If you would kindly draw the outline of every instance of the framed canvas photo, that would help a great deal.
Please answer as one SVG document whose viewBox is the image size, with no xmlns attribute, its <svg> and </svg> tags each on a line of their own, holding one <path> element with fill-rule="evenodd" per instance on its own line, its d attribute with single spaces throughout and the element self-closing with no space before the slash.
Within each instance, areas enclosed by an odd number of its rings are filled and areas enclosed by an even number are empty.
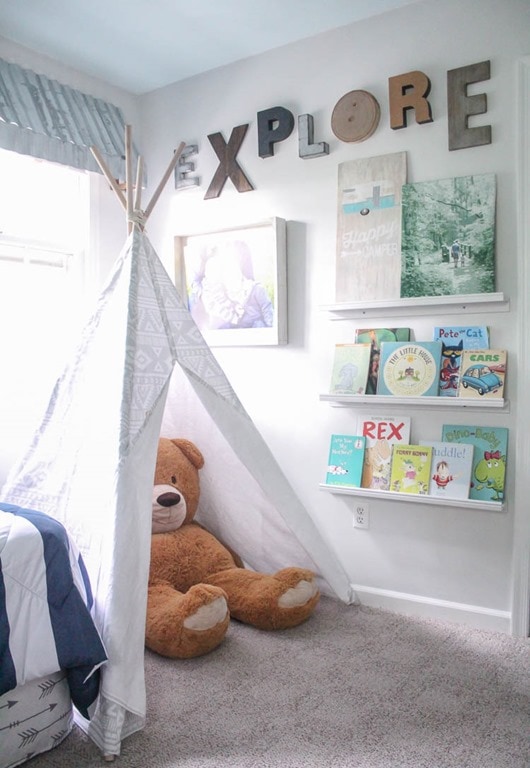
<svg viewBox="0 0 530 768">
<path fill-rule="evenodd" d="M 232 229 L 175 237 L 176 279 L 194 320 L 209 346 L 283 345 L 287 343 L 286 228 L 284 220 L 276 217 L 265 221 Z"/>
<path fill-rule="evenodd" d="M 493 293 L 496 289 L 495 268 L 495 231 L 496 179 L 495 174 L 480 174 L 472 176 L 458 177 L 404 185 L 402 192 L 402 260 L 401 297 L 423 297 L 448 295 Z"/>
</svg>

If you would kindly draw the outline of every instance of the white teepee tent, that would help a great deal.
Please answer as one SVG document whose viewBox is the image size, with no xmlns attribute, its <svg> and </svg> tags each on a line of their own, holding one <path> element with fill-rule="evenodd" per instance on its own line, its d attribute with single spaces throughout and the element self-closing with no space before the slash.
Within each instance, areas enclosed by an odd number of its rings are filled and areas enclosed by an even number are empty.
<svg viewBox="0 0 530 768">
<path fill-rule="evenodd" d="M 197 328 L 142 228 L 178 157 L 178 150 L 148 209 L 139 211 L 139 192 L 133 207 L 130 191 L 126 201 L 120 190 L 116 190 L 127 209 L 130 233 L 73 358 L 56 385 L 41 426 L 18 467 L 13 470 L 2 491 L 2 500 L 45 512 L 63 523 L 71 532 L 85 560 L 95 596 L 94 617 L 110 659 L 103 668 L 101 688 L 95 712 L 89 722 L 77 714 L 77 722 L 108 757 L 119 753 L 122 739 L 145 725 L 144 632 L 150 541 L 152 483 L 159 435 L 184 436 L 194 440 L 205 454 L 206 464 L 202 474 L 202 498 L 199 519 L 239 552 L 249 567 L 266 571 L 293 564 L 310 567 L 319 574 L 321 588 L 347 602 L 354 600 L 348 578 L 325 544 L 233 390 Z"/>
</svg>

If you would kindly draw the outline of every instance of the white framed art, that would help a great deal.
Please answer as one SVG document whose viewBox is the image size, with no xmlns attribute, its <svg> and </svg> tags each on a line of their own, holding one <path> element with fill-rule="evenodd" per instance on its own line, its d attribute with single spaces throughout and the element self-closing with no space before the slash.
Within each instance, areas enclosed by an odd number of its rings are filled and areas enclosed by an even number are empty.
<svg viewBox="0 0 530 768">
<path fill-rule="evenodd" d="M 265 221 L 234 228 L 175 237 L 176 282 L 195 322 L 209 346 L 235 346 L 278 345 L 287 344 L 286 228 L 284 219 L 274 217 Z"/>
</svg>

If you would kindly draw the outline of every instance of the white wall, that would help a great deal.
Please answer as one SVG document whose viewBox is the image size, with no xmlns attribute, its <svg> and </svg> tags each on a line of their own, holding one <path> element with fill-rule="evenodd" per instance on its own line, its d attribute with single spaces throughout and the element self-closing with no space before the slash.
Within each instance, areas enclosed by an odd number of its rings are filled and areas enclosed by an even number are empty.
<svg viewBox="0 0 530 768">
<path fill-rule="evenodd" d="M 202 188 L 176 193 L 170 181 L 149 222 L 148 234 L 171 271 L 174 235 L 239 225 L 275 216 L 288 220 L 288 347 L 229 348 L 215 350 L 237 392 L 307 508 L 349 574 L 363 602 L 463 620 L 476 625 L 508 630 L 511 613 L 514 521 L 529 513 L 514 506 L 515 490 L 523 506 L 525 479 L 516 476 L 513 459 L 508 474 L 508 506 L 502 513 L 370 500 L 371 524 L 369 530 L 352 529 L 353 499 L 320 492 L 331 432 L 354 429 L 355 411 L 334 409 L 319 401 L 319 393 L 327 391 L 334 342 L 352 337 L 356 322 L 332 323 L 319 306 L 333 302 L 338 163 L 398 151 L 407 151 L 409 182 L 486 172 L 498 174 L 498 289 L 510 297 L 510 313 L 465 316 L 466 323 L 488 322 L 496 345 L 510 349 L 508 392 L 510 412 L 475 415 L 477 422 L 511 427 L 510 456 L 514 457 L 518 407 L 518 329 L 523 319 L 517 307 L 516 158 L 516 59 L 530 52 L 530 10 L 528 0 L 427 0 L 185 81 L 137 99 L 99 81 L 94 80 L 0 38 L 0 56 L 119 105 L 134 128 L 134 138 L 146 157 L 152 193 L 179 141 L 199 144 L 197 172 L 202 177 Z M 449 153 L 447 146 L 446 70 L 490 59 L 492 79 L 469 90 L 488 93 L 488 113 L 471 123 L 493 125 L 493 144 Z M 308 160 L 298 158 L 297 132 L 276 148 L 274 158 L 260 159 L 257 152 L 256 112 L 281 104 L 296 115 L 310 113 L 315 119 L 315 141 L 329 142 L 329 156 Z M 387 78 L 418 69 L 426 73 L 432 81 L 433 123 L 394 131 L 389 128 Z M 347 145 L 335 139 L 330 126 L 331 110 L 342 95 L 357 88 L 371 91 L 381 104 L 381 122 L 375 134 L 365 142 Z M 239 195 L 228 180 L 219 199 L 203 201 L 204 193 L 218 165 L 206 135 L 220 130 L 227 141 L 234 126 L 250 122 L 250 129 L 237 158 L 256 190 Z M 100 281 L 123 241 L 124 219 L 111 191 L 101 182 L 94 198 L 95 233 L 90 254 L 103 262 L 94 271 Z M 449 415 L 411 409 L 413 437 L 435 440 Z M 429 338 L 433 324 L 457 319 L 440 315 L 409 318 L 417 339 Z M 0 472 L 12 457 L 4 443 L 0 448 Z M 393 325 L 395 317 L 371 318 L 372 324 Z M 461 413 L 454 413 L 455 421 L 466 422 Z"/>
<path fill-rule="evenodd" d="M 198 76 L 144 96 L 140 101 L 143 135 L 150 137 L 145 149 L 152 185 L 159 179 L 180 140 L 200 145 L 196 171 L 203 181 L 200 189 L 177 192 L 170 182 L 147 228 L 155 246 L 171 271 L 174 235 L 240 225 L 275 215 L 288 220 L 289 343 L 287 347 L 217 348 L 216 353 L 238 394 L 309 511 L 343 563 L 363 602 L 464 620 L 479 626 L 508 629 L 511 616 L 517 398 L 518 344 L 516 201 L 516 129 L 515 76 L 517 59 L 530 51 L 530 4 L 521 0 L 428 0 Z M 320 491 L 331 432 L 355 430 L 355 410 L 331 408 L 318 399 L 328 389 L 334 342 L 353 338 L 355 321 L 332 323 L 319 307 L 333 302 L 338 163 L 398 151 L 407 151 L 409 182 L 480 173 L 498 174 L 497 238 L 498 287 L 510 300 L 510 312 L 485 315 L 411 317 L 407 323 L 388 315 L 370 320 L 375 325 L 410 324 L 417 339 L 431 339 L 432 326 L 445 322 L 488 323 L 494 345 L 510 349 L 510 364 L 507 391 L 511 412 L 472 414 L 477 423 L 511 427 L 507 509 L 501 513 L 370 500 L 371 524 L 369 530 L 352 529 L 353 499 Z M 469 124 L 492 124 L 493 144 L 449 153 L 447 145 L 446 71 L 490 59 L 492 80 L 471 87 L 469 93 L 488 93 L 488 113 Z M 260 159 L 257 152 L 256 112 L 281 104 L 296 115 L 310 113 L 315 119 L 315 141 L 329 142 L 329 156 L 308 160 L 298 158 L 297 132 L 275 148 L 274 158 Z M 389 77 L 418 69 L 426 73 L 432 82 L 430 100 L 435 121 L 392 132 L 389 126 L 387 91 Z M 349 145 L 336 140 L 329 125 L 333 108 L 340 96 L 355 88 L 371 91 L 381 104 L 381 122 L 375 134 L 365 142 Z M 251 124 L 237 159 L 256 190 L 239 195 L 229 180 L 219 199 L 204 201 L 203 195 L 219 163 L 206 136 L 220 130 L 227 141 L 234 125 Z M 411 409 L 413 439 L 439 439 L 442 422 L 470 423 L 460 412 L 433 412 Z"/>
</svg>

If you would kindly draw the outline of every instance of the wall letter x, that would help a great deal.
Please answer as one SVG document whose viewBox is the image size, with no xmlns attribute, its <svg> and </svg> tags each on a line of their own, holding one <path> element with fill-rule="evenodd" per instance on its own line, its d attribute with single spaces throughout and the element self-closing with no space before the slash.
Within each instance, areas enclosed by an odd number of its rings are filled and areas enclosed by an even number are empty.
<svg viewBox="0 0 530 768">
<path fill-rule="evenodd" d="M 238 192 L 252 191 L 254 189 L 235 159 L 248 129 L 248 124 L 233 128 L 228 145 L 220 132 L 208 135 L 209 140 L 220 162 L 206 193 L 204 199 L 209 199 L 219 197 L 227 179 L 230 178 Z"/>
</svg>

